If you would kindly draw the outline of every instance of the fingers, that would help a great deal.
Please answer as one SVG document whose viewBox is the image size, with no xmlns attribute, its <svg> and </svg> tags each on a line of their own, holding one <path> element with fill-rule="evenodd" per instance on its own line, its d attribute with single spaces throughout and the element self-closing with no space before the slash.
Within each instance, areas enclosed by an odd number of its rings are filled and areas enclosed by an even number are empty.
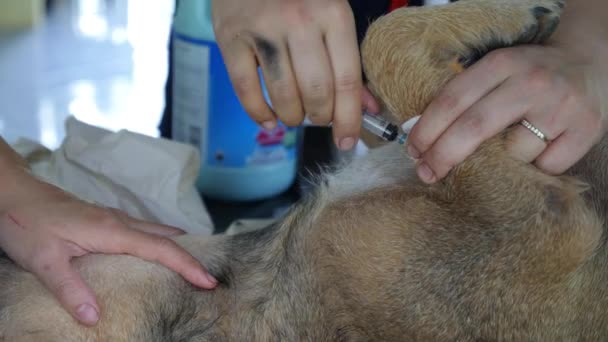
<svg viewBox="0 0 608 342">
<path fill-rule="evenodd" d="M 367 87 L 363 87 L 362 92 L 362 98 L 363 110 L 367 111 L 367 112 L 376 114 L 380 112 L 380 106 L 377 101 L 373 95 L 369 90 Z"/>
<path fill-rule="evenodd" d="M 336 22 L 340 24 L 328 29 L 325 38 L 327 49 L 330 57 L 334 78 L 335 106 L 334 104 L 333 131 L 335 143 L 341 150 L 349 150 L 353 148 L 359 138 L 362 117 L 361 112 L 362 82 L 360 60 L 353 15 L 349 8 L 343 9 L 338 8 L 331 11 L 334 18 L 329 22 Z"/>
<path fill-rule="evenodd" d="M 276 124 L 276 116 L 269 106 L 264 97 L 258 72 L 255 54 L 251 47 L 243 41 L 235 40 L 224 46 L 222 50 L 223 58 L 236 94 L 240 100 L 241 104 L 250 117 L 264 127 L 271 130 Z"/>
<path fill-rule="evenodd" d="M 125 223 L 128 227 L 136 229 L 143 232 L 156 235 L 165 237 L 169 237 L 181 235 L 185 234 L 184 231 L 177 228 L 168 226 L 145 221 L 127 217 Z"/>
<path fill-rule="evenodd" d="M 155 223 L 140 220 L 127 216 L 121 219 L 125 224 L 127 226 L 130 228 L 136 229 L 142 232 L 155 235 L 167 237 L 176 236 L 186 234 L 183 230 L 176 228 Z"/>
<path fill-rule="evenodd" d="M 47 289 L 57 298 L 60 303 L 76 320 L 85 325 L 90 326 L 95 325 L 99 319 L 100 315 L 100 310 L 93 292 L 86 284 L 69 262 L 69 258 L 67 253 L 52 253 L 45 252 L 44 255 L 49 257 L 41 257 L 32 265 L 32 270 Z M 47 251 L 52 249 L 47 247 Z"/>
<path fill-rule="evenodd" d="M 54 239 L 43 231 L 37 233 L 37 239 L 30 239 L 29 232 L 17 219 L 18 215 L 7 214 L 0 219 L 0 227 L 3 231 L 0 235 L 0 243 L 11 259 L 35 275 L 40 281 L 57 299 L 65 310 L 80 323 L 89 326 L 95 325 L 100 318 L 100 310 L 93 292 L 73 268 L 70 263 L 71 253 L 78 255 L 85 254 L 80 248 L 63 244 L 60 240 Z"/>
<path fill-rule="evenodd" d="M 419 121 L 413 128 L 408 139 L 408 151 L 412 157 L 418 158 L 429 149 L 444 132 L 461 114 L 508 78 L 511 73 L 512 67 L 504 52 L 494 52 L 479 61 L 464 72 L 457 75 L 451 80 L 446 85 L 424 111 Z"/>
<path fill-rule="evenodd" d="M 574 164 L 590 147 L 586 142 L 587 139 L 580 139 L 577 135 L 572 132 L 565 132 L 548 146 L 546 150 L 534 161 L 535 165 L 549 173 L 557 175 L 566 171 L 569 166 Z"/>
<path fill-rule="evenodd" d="M 127 254 L 154 262 L 158 262 L 183 276 L 187 280 L 193 284 L 208 289 L 214 288 L 218 283 L 195 258 L 169 238 L 162 236 L 149 234 L 129 227 L 127 223 L 133 223 L 140 227 L 145 226 L 145 230 L 168 232 L 167 228 L 129 218 L 124 213 L 117 215 L 113 211 L 96 208 L 90 208 L 89 212 L 82 222 L 69 222 L 65 226 L 65 231 L 60 233 L 66 241 L 70 241 L 87 251 L 111 254 Z"/>
<path fill-rule="evenodd" d="M 495 89 L 491 91 L 462 113 L 456 119 L 424 153 L 423 159 L 418 168 L 420 180 L 430 183 L 442 178 L 454 167 L 475 151 L 482 142 L 495 135 L 511 124 L 520 120 L 523 113 L 530 113 L 530 102 L 528 98 L 536 95 L 522 91 L 519 80 L 509 79 Z"/>
<path fill-rule="evenodd" d="M 545 149 L 547 147 L 547 143 L 541 140 L 526 128 L 519 124 L 508 133 L 506 147 L 510 154 L 510 155 L 523 162 L 530 163 L 534 161 Z"/>
<path fill-rule="evenodd" d="M 110 234 L 106 234 L 99 243 L 98 247 L 100 252 L 118 254 L 127 254 L 135 256 L 151 262 L 157 262 L 165 266 L 178 273 L 191 283 L 206 289 L 213 289 L 217 284 L 217 280 L 213 278 L 201 264 L 190 254 L 169 238 L 151 235 L 135 230 L 131 230 L 126 229 L 116 229 Z"/>
<path fill-rule="evenodd" d="M 332 120 L 334 105 L 332 70 L 330 65 L 329 58 L 323 40 L 322 32 L 313 29 L 304 28 L 290 32 L 288 40 L 288 44 L 298 85 L 302 98 L 304 108 L 306 115 L 314 125 L 328 125 Z"/>
<path fill-rule="evenodd" d="M 183 230 L 173 227 L 137 219 L 132 217 L 128 215 L 124 212 L 120 210 L 113 208 L 108 209 L 115 215 L 127 226 L 131 228 L 136 229 L 143 232 L 156 235 L 168 237 L 180 235 L 185 234 Z"/>
<path fill-rule="evenodd" d="M 535 165 L 546 172 L 557 175 L 564 172 L 584 156 L 586 152 L 590 150 L 597 141 L 601 135 L 601 129 L 599 123 L 602 114 L 591 112 L 579 113 L 577 116 L 581 118 L 586 118 L 587 127 L 583 126 L 567 130 L 557 138 L 553 140 L 543 152 L 535 161 Z M 592 125 L 597 121 L 598 125 Z"/>
<path fill-rule="evenodd" d="M 285 42 L 280 39 L 275 39 L 271 40 L 265 37 L 255 35 L 252 38 L 256 53 L 260 62 L 263 71 L 264 79 L 274 111 L 280 120 L 288 126 L 297 126 L 304 120 L 304 113 L 299 90 L 296 82 L 296 78 L 292 68 L 289 51 Z"/>
<path fill-rule="evenodd" d="M 562 173 L 577 161 L 594 145 L 601 133 L 601 115 L 587 109 L 594 107 L 587 96 L 577 86 L 577 79 L 568 72 L 568 65 L 561 55 L 548 48 L 539 47 L 535 48 L 514 48 L 498 50 L 483 58 L 469 69 L 455 76 L 429 105 L 410 133 L 408 140 L 408 153 L 418 160 L 417 171 L 420 179 L 427 183 L 433 183 L 442 178 L 456 165 L 473 153 L 481 143 L 525 118 L 552 141 L 548 143 L 538 138 L 531 130 L 519 125 L 509 131 L 507 147 L 512 156 L 526 162 L 533 162 L 544 171 L 551 173 Z"/>
<path fill-rule="evenodd" d="M 361 126 L 362 82 L 360 60 L 354 17 L 349 3 L 344 0 L 327 2 L 323 1 L 295 1 L 266 3 L 250 7 L 230 6 L 227 2 L 217 3 L 213 12 L 216 32 L 225 61 L 238 96 L 249 114 L 267 128 L 272 128 L 278 119 L 288 126 L 297 126 L 308 116 L 313 124 L 325 125 L 332 123 L 336 144 L 343 149 L 351 149 L 358 139 Z M 265 105 L 255 72 L 256 59 L 261 67 L 265 84 L 271 103 L 271 109 Z M 378 105 L 369 99 L 369 106 L 373 112 Z"/>
<path fill-rule="evenodd" d="M 218 2 L 213 11 L 215 26 L 222 53 L 238 96 L 249 114 L 267 128 L 272 128 L 278 119 L 288 126 L 298 126 L 307 114 L 312 123 L 323 125 L 332 123 L 336 144 L 343 149 L 351 149 L 358 139 L 361 127 L 362 81 L 359 51 L 353 13 L 346 0 L 328 2 L 320 1 L 293 1 L 262 4 L 248 8 L 249 12 L 243 12 L 242 8 Z M 264 82 L 269 95 L 272 108 L 266 107 L 255 70 L 256 61 L 261 66 Z M 373 112 L 378 104 L 368 99 L 369 106 Z"/>
</svg>

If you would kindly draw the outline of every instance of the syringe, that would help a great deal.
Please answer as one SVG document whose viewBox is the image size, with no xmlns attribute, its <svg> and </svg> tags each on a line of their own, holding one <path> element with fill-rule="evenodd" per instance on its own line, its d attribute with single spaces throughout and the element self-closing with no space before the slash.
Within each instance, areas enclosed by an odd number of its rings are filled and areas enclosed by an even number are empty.
<svg viewBox="0 0 608 342">
<path fill-rule="evenodd" d="M 381 117 L 377 115 L 374 115 L 363 111 L 363 121 L 362 126 L 368 130 L 371 133 L 387 141 L 394 141 L 398 137 L 399 133 L 399 128 L 395 125 Z"/>
<path fill-rule="evenodd" d="M 399 135 L 399 140 L 399 144 L 404 145 L 406 142 L 410 131 L 415 123 L 419 120 L 420 116 L 416 116 L 403 123 L 401 127 L 401 137 L 400 132 L 399 127 L 382 118 L 382 117 L 365 112 L 363 112 L 363 127 L 375 135 L 387 141 L 394 141 Z"/>
</svg>

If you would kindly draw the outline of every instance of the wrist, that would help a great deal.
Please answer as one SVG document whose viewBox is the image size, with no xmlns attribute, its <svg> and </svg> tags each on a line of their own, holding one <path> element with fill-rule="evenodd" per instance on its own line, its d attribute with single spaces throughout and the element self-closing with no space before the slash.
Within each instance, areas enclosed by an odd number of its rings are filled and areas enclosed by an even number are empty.
<svg viewBox="0 0 608 342">
<path fill-rule="evenodd" d="M 11 180 L 15 177 L 20 174 L 29 173 L 29 166 L 27 162 L 15 151 L 0 137 L 0 189 L 3 189 L 11 184 Z"/>
<path fill-rule="evenodd" d="M 571 56 L 582 60 L 589 63 L 596 63 L 600 61 L 605 61 L 608 56 L 608 23 L 604 17 L 605 10 L 608 10 L 608 3 L 603 0 L 578 0 L 580 1 L 570 3 L 566 6 L 559 25 L 549 44 L 558 47 L 564 52 Z"/>
<path fill-rule="evenodd" d="M 9 208 L 12 203 L 18 202 L 32 182 L 33 178 L 27 165 L 23 162 L 13 160 L 0 157 L 0 212 Z"/>
<path fill-rule="evenodd" d="M 27 171 L 13 166 L 7 167 L 0 165 L 0 212 L 10 206 L 10 203 L 17 201 L 23 191 L 24 184 L 27 183 L 28 177 L 31 177 Z"/>
</svg>

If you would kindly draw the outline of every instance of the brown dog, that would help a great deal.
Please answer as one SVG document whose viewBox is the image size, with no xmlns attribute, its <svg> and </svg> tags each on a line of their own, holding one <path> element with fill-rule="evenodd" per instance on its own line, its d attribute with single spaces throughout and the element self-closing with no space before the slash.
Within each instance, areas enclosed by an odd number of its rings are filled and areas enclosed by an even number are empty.
<svg viewBox="0 0 608 342">
<path fill-rule="evenodd" d="M 569 172 L 572 177 L 552 177 L 510 157 L 505 148 L 505 134 L 484 143 L 476 152 L 439 183 L 428 187 L 417 180 L 413 167 L 402 146 L 393 143 L 375 150 L 321 180 L 315 195 L 298 204 L 281 223 L 253 233 L 207 238 L 184 236 L 176 240 L 211 269 L 222 285 L 215 291 L 200 291 L 166 268 L 128 256 L 86 256 L 74 262 L 98 295 L 103 314 L 98 326 L 88 329 L 77 325 L 32 275 L 7 262 L 0 266 L 0 336 L 9 341 L 352 341 L 385 340 L 389 341 L 608 340 L 608 319 L 604 311 L 608 301 L 608 249 L 605 245 L 605 216 L 608 210 L 608 185 L 606 181 L 608 138 L 604 140 Z M 389 113 L 418 113 L 453 75 L 493 48 L 521 43 L 544 41 L 556 27 L 562 2 L 555 0 L 463 0 L 456 4 L 429 8 L 400 10 L 374 22 L 363 45 L 364 66 L 373 92 L 380 97 Z M 582 181 L 592 186 L 583 193 Z M 408 116 L 393 117 L 403 122 Z"/>
</svg>

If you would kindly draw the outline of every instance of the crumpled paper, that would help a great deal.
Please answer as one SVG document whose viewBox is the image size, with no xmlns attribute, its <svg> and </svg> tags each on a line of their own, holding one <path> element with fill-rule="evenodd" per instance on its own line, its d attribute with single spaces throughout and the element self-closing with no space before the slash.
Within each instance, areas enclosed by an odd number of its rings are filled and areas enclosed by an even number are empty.
<svg viewBox="0 0 608 342">
<path fill-rule="evenodd" d="M 174 226 L 190 233 L 209 235 L 213 233 L 213 225 L 209 215 L 194 185 L 200 168 L 200 157 L 194 147 L 169 140 L 155 138 L 123 130 L 114 132 L 88 125 L 72 117 L 66 119 L 66 137 L 58 149 L 52 151 L 34 141 L 23 139 L 18 140 L 12 147 L 30 163 L 33 173 L 40 178 L 61 188 L 84 200 L 104 206 L 120 209 L 135 218 Z"/>
</svg>

